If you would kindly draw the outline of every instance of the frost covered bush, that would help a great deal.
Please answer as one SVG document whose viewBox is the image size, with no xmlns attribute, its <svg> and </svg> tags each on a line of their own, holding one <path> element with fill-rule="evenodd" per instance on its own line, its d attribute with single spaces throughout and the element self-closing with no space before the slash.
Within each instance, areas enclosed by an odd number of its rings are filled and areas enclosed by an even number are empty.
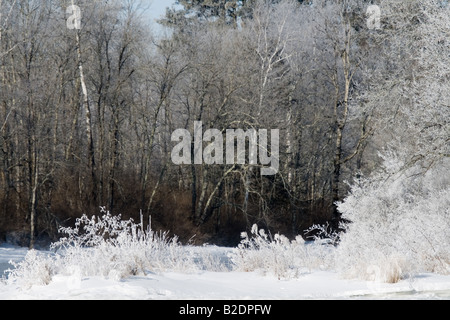
<svg viewBox="0 0 450 320">
<path fill-rule="evenodd" d="M 35 250 L 30 250 L 23 261 L 17 263 L 12 261 L 10 263 L 15 268 L 6 271 L 9 275 L 6 283 L 11 283 L 15 282 L 18 286 L 26 289 L 31 287 L 34 285 L 48 285 L 51 281 L 54 271 L 53 261 L 50 257 Z"/>
<path fill-rule="evenodd" d="M 300 235 L 295 240 L 291 241 L 283 235 L 277 234 L 274 236 L 268 235 L 263 229 L 259 229 L 257 225 L 253 225 L 251 234 L 245 233 L 242 234 L 242 240 L 236 251 L 231 254 L 231 259 L 237 271 L 250 272 L 256 271 L 266 274 L 271 274 L 279 278 L 287 279 L 296 277 L 312 269 L 327 268 L 332 260 L 332 249 L 327 244 L 319 243 L 315 243 L 307 244 Z"/>
<path fill-rule="evenodd" d="M 145 230 L 142 223 L 136 224 L 131 220 L 121 220 L 121 216 L 114 216 L 103 210 L 104 216 L 89 218 L 85 216 L 77 220 L 74 228 L 64 228 L 60 231 L 67 235 L 51 246 L 59 253 L 59 258 L 56 263 L 61 271 L 74 270 L 70 267 L 76 266 L 83 276 L 100 276 L 122 278 L 134 275 L 144 274 L 148 271 L 157 272 L 168 270 L 179 271 L 187 271 L 192 270 L 194 256 L 185 251 L 176 237 L 170 238 L 166 232 L 154 232 L 149 225 Z"/>
<path fill-rule="evenodd" d="M 67 266 L 77 266 L 81 271 L 83 275 L 91 275 L 111 276 L 121 278 L 132 275 L 143 274 L 147 271 L 181 270 L 186 271 L 192 269 L 193 256 L 189 256 L 189 251 L 184 251 L 176 237 L 170 239 L 167 233 L 155 232 L 149 227 L 144 231 L 143 223 L 136 224 L 131 220 L 125 221 L 119 216 L 113 216 L 107 212 L 103 212 L 104 214 L 101 218 L 95 217 L 89 218 L 85 216 L 77 220 L 74 228 L 64 228 L 60 231 L 67 235 L 51 247 L 59 251 L 61 259 L 56 262 L 61 265 L 61 269 L 67 269 Z"/>
<path fill-rule="evenodd" d="M 342 235 L 336 258 L 337 267 L 345 276 L 385 282 L 396 282 L 409 275 L 421 272 L 430 272 L 450 274 L 450 174 L 449 160 L 445 160 L 428 169 L 416 166 L 400 171 L 398 161 L 392 158 L 386 160 L 384 172 L 375 175 L 368 179 L 362 179 L 353 186 L 351 194 L 338 206 L 344 218 L 352 222 L 346 226 L 346 232 Z"/>
<path fill-rule="evenodd" d="M 45 255 L 31 250 L 22 262 L 14 264 L 15 269 L 8 271 L 8 282 L 15 283 L 21 287 L 28 288 L 34 285 L 48 285 L 55 275 L 82 277 L 100 276 L 117 280 L 135 275 L 144 275 L 148 272 L 159 272 L 170 271 L 191 272 L 201 270 L 222 270 L 219 259 L 211 254 L 202 254 L 188 246 L 182 246 L 178 241 L 177 237 L 169 237 L 167 232 L 154 232 L 150 226 L 144 230 L 143 222 L 136 224 L 131 220 L 122 220 L 120 216 L 114 216 L 102 209 L 103 216 L 99 217 L 95 216 L 91 218 L 85 215 L 77 220 L 74 227 L 67 227 L 60 230 L 65 236 L 51 246 L 55 253 L 50 255 Z"/>
</svg>

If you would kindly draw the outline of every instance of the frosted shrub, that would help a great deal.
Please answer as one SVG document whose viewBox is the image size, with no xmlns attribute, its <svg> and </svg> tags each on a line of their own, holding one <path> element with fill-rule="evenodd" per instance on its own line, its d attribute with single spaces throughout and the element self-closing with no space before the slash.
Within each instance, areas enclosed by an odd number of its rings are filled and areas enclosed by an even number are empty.
<svg viewBox="0 0 450 320">
<path fill-rule="evenodd" d="M 118 280 L 135 275 L 144 275 L 148 272 L 157 272 L 174 271 L 178 272 L 215 271 L 227 271 L 231 268 L 223 262 L 223 256 L 215 254 L 211 251 L 197 250 L 191 246 L 182 246 L 178 241 L 178 237 L 169 237 L 168 233 L 152 231 L 151 226 L 145 229 L 141 217 L 141 223 L 136 224 L 131 220 L 122 220 L 120 216 L 113 216 L 103 208 L 101 217 L 94 216 L 90 218 L 85 215 L 77 220 L 74 227 L 61 228 L 60 232 L 65 235 L 57 242 L 52 244 L 50 248 L 56 252 L 51 255 L 40 254 L 36 251 L 30 251 L 23 262 L 13 264 L 15 269 L 8 271 L 7 281 L 25 289 L 29 288 L 34 285 L 48 285 L 56 274 L 71 277 L 75 280 L 80 280 L 84 277 L 99 276 Z"/>
<path fill-rule="evenodd" d="M 119 216 L 114 216 L 102 209 L 103 216 L 89 218 L 85 215 L 77 220 L 74 227 L 63 228 L 59 231 L 66 236 L 50 246 L 56 253 L 51 255 L 43 255 L 34 250 L 30 251 L 22 262 L 13 264 L 16 269 L 8 270 L 7 281 L 26 289 L 34 285 L 46 285 L 50 283 L 55 275 L 69 276 L 79 279 L 83 277 L 100 276 L 117 280 L 135 275 L 143 275 L 149 272 L 158 272 L 171 271 L 190 272 L 203 269 L 208 261 L 208 267 L 214 267 L 213 259 L 208 256 L 200 256 L 188 247 L 183 247 L 178 241 L 177 237 L 170 237 L 164 232 L 155 232 L 149 227 L 144 229 L 142 219 L 140 224 L 136 224 L 131 220 L 125 221 Z"/>
<path fill-rule="evenodd" d="M 250 272 L 257 271 L 266 274 L 271 274 L 284 279 L 294 278 L 312 269 L 319 268 L 326 268 L 326 257 L 332 254 L 328 245 L 314 244 L 306 244 L 303 238 L 299 235 L 293 242 L 282 235 L 277 234 L 273 237 L 269 235 L 263 230 L 254 225 L 249 236 L 248 232 L 242 234 L 242 240 L 237 250 L 231 254 L 232 261 L 237 271 Z"/>
<path fill-rule="evenodd" d="M 53 244 L 52 248 L 60 251 L 61 258 L 57 263 L 62 271 L 73 270 L 72 266 L 77 266 L 83 275 L 88 276 L 100 275 L 108 277 L 121 278 L 133 275 L 144 274 L 148 271 L 158 272 L 167 270 L 178 271 L 187 271 L 192 270 L 194 257 L 184 250 L 176 237 L 170 238 L 167 233 L 153 231 L 150 226 L 144 231 L 143 222 L 136 224 L 131 220 L 125 221 L 119 216 L 113 216 L 107 212 L 103 211 L 104 215 L 100 218 L 96 217 L 89 218 L 85 216 L 77 220 L 74 228 L 64 228 L 60 231 L 68 236 Z"/>
<path fill-rule="evenodd" d="M 30 250 L 23 261 L 18 263 L 10 261 L 10 264 L 14 266 L 14 269 L 5 271 L 9 274 L 7 282 L 10 283 L 16 283 L 19 287 L 27 289 L 35 285 L 48 285 L 51 281 L 54 271 L 54 267 L 52 257 L 41 254 L 35 250 Z"/>
<path fill-rule="evenodd" d="M 337 267 L 346 276 L 371 280 L 375 279 L 385 282 L 396 282 L 409 275 L 424 272 L 431 272 L 450 274 L 450 193 L 449 160 L 444 160 L 424 173 L 422 168 L 415 167 L 393 174 L 379 173 L 369 179 L 362 179 L 353 186 L 351 194 L 338 206 L 344 218 L 351 221 L 342 237 L 337 252 Z M 396 162 L 392 160 L 387 162 L 390 168 Z"/>
</svg>

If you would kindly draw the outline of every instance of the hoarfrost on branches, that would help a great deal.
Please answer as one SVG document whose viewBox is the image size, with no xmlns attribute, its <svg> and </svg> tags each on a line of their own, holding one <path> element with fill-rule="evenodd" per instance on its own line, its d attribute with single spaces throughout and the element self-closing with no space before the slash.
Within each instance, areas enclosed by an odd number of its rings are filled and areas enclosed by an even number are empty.
<svg viewBox="0 0 450 320">
<path fill-rule="evenodd" d="M 393 175 L 387 175 L 384 171 L 369 178 L 363 178 L 355 184 L 350 195 L 339 206 L 344 218 L 352 222 L 346 226 L 346 231 L 342 235 L 336 254 L 336 268 L 347 276 L 368 279 L 375 266 L 379 272 L 379 281 L 386 282 L 395 282 L 410 275 L 422 272 L 432 272 L 444 274 L 450 274 L 450 177 L 444 173 L 450 171 L 450 163 L 449 159 L 444 159 L 435 166 L 422 175 L 420 167 L 413 167 Z M 392 166 L 392 162 L 388 160 L 388 166 Z"/>
<path fill-rule="evenodd" d="M 285 236 L 278 234 L 272 236 L 263 229 L 259 229 L 257 225 L 252 225 L 251 234 L 245 233 L 242 234 L 242 240 L 237 250 L 231 254 L 231 259 L 237 271 L 250 272 L 257 271 L 266 274 L 273 275 L 280 279 L 284 279 L 295 278 L 306 272 L 309 272 L 315 269 L 329 269 L 333 262 L 333 251 L 332 246 L 324 245 L 318 242 L 312 243 L 306 243 L 302 237 L 298 236 L 295 240 L 291 241 Z"/>
</svg>

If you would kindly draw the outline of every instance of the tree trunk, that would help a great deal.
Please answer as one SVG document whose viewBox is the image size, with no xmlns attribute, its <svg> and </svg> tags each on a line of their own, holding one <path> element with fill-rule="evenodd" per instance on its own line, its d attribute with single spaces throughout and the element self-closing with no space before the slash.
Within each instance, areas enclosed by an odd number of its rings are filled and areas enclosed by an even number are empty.
<svg viewBox="0 0 450 320">
<path fill-rule="evenodd" d="M 340 199 L 339 194 L 339 186 L 341 174 L 342 149 L 342 130 L 340 124 L 336 123 L 337 129 L 336 136 L 336 140 L 334 162 L 334 168 L 332 180 L 332 190 L 333 212 L 333 227 L 337 229 L 339 226 L 340 217 L 341 217 L 336 204 Z"/>
<path fill-rule="evenodd" d="M 36 238 L 37 210 L 37 200 L 38 180 L 39 174 L 37 166 L 37 156 L 35 151 L 34 154 L 34 158 L 31 170 L 34 174 L 32 178 L 31 192 L 30 199 L 30 244 L 28 248 L 33 249 L 35 245 Z"/>
<path fill-rule="evenodd" d="M 85 119 L 85 128 L 87 143 L 89 164 L 91 172 L 92 182 L 92 189 L 93 201 L 96 206 L 97 204 L 98 194 L 97 185 L 98 187 L 98 182 L 96 170 L 95 151 L 94 142 L 92 134 L 91 115 L 89 98 L 88 93 L 83 67 L 82 56 L 81 43 L 80 38 L 79 31 L 76 31 L 77 54 L 78 56 L 78 64 L 80 76 L 80 81 L 82 90 L 83 98 L 84 115 Z"/>
<path fill-rule="evenodd" d="M 201 216 L 198 224 L 200 225 L 205 223 L 209 217 L 210 212 L 210 208 L 212 204 L 212 202 L 215 196 L 223 187 L 224 182 L 227 177 L 230 173 L 234 171 L 236 166 L 234 165 L 233 167 L 228 170 L 224 172 L 218 183 L 216 185 L 214 189 L 211 193 L 205 205 L 205 207 Z"/>
<path fill-rule="evenodd" d="M 191 196 L 191 218 L 194 223 L 195 221 L 196 214 L 197 196 L 197 180 L 196 167 L 193 163 L 191 166 L 191 177 L 192 181 Z M 193 156 L 194 154 L 194 144 L 192 144 L 191 153 Z"/>
<path fill-rule="evenodd" d="M 206 195 L 209 185 L 207 178 L 208 176 L 208 169 L 204 167 L 203 174 L 202 183 L 202 187 L 198 203 L 196 208 L 195 215 L 195 219 L 197 226 L 201 226 L 201 219 L 203 206 L 206 198 Z"/>
</svg>

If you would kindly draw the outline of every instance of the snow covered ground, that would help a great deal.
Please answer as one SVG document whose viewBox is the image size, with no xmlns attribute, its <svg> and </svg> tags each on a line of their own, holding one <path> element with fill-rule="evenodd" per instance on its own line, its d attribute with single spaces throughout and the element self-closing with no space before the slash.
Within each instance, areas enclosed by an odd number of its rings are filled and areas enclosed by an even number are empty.
<svg viewBox="0 0 450 320">
<path fill-rule="evenodd" d="M 0 283 L 0 300 L 29 299 L 70 300 L 125 299 L 138 300 L 288 300 L 313 299 L 450 299 L 450 276 L 442 276 L 434 274 L 423 274 L 407 280 L 403 280 L 396 284 L 384 284 L 354 280 L 345 280 L 335 273 L 327 271 L 316 271 L 302 275 L 298 279 L 286 280 L 279 280 L 274 277 L 262 275 L 256 272 L 249 273 L 235 272 L 157 273 L 150 273 L 145 276 L 137 276 L 122 280 L 107 279 L 102 277 L 81 277 L 75 270 L 71 276 L 58 275 L 53 277 L 52 282 L 46 286 L 35 286 L 29 289 L 18 288 L 15 284 Z M 0 273 L 11 267 L 8 263 L 9 259 L 18 261 L 24 257 L 28 250 L 6 245 L 0 245 Z M 226 259 L 227 248 L 204 248 L 215 251 Z"/>
</svg>

